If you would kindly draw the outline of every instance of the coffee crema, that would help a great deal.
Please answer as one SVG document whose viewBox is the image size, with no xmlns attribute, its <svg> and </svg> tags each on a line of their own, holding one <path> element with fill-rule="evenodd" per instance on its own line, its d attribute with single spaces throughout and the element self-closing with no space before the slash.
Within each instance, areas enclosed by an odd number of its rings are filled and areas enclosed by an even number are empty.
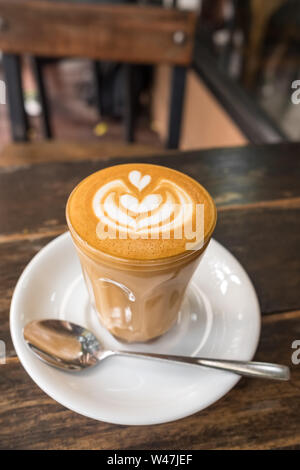
<svg viewBox="0 0 300 470">
<path fill-rule="evenodd" d="M 156 260 L 182 254 L 199 241 L 197 235 L 201 234 L 201 241 L 203 246 L 210 237 L 216 222 L 216 209 L 212 199 L 206 190 L 197 182 L 183 173 L 161 166 L 140 163 L 118 165 L 101 170 L 84 179 L 74 190 L 69 198 L 67 206 L 67 217 L 69 224 L 82 241 L 94 249 L 115 257 L 131 260 Z M 202 207 L 203 211 L 198 211 L 198 207 Z M 198 214 L 202 215 L 198 221 Z"/>
</svg>

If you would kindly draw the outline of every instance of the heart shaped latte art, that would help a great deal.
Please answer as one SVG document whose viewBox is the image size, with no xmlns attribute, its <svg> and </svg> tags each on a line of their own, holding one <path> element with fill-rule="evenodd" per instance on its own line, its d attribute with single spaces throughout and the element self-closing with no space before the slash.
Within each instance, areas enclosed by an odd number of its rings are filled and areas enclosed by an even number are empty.
<svg viewBox="0 0 300 470">
<path fill-rule="evenodd" d="M 134 186 L 140 191 L 142 191 L 151 181 L 151 177 L 150 175 L 146 175 L 142 176 L 140 171 L 136 170 L 134 170 L 130 172 L 128 177 L 130 182 Z"/>
<path fill-rule="evenodd" d="M 115 231 L 125 233 L 132 232 L 137 233 L 141 236 L 146 236 L 151 231 L 152 235 L 158 235 L 173 230 L 182 225 L 185 219 L 191 218 L 192 210 L 192 200 L 185 190 L 172 181 L 163 178 L 156 180 L 153 189 L 147 188 L 151 181 L 151 176 L 147 174 L 142 175 L 140 171 L 132 170 L 126 178 L 121 178 L 108 182 L 98 189 L 93 198 L 93 209 L 94 213 L 101 223 L 98 228 L 100 233 L 104 225 L 115 234 Z M 144 196 L 140 198 L 136 190 L 140 193 L 143 191 Z M 101 237 L 97 232 L 100 239 Z"/>
<path fill-rule="evenodd" d="M 129 194 L 125 194 L 120 197 L 120 202 L 123 207 L 130 212 L 132 212 L 138 215 L 144 213 L 156 210 L 160 205 L 162 201 L 162 196 L 158 194 L 152 194 L 145 196 L 141 203 L 136 197 Z"/>
</svg>

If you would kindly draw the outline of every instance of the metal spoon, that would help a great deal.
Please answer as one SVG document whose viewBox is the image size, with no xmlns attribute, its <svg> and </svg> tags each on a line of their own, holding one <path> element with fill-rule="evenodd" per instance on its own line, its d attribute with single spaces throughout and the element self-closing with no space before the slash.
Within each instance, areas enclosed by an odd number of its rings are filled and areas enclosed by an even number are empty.
<svg viewBox="0 0 300 470">
<path fill-rule="evenodd" d="M 24 339 L 31 350 L 44 362 L 58 368 L 71 371 L 79 371 L 93 366 L 110 356 L 119 355 L 131 357 L 176 362 L 201 366 L 228 371 L 244 376 L 278 380 L 289 380 L 290 376 L 289 367 L 275 364 L 255 362 L 223 360 L 203 358 L 137 352 L 110 350 L 104 349 L 98 339 L 88 330 L 78 325 L 66 321 L 54 320 L 41 320 L 39 321 L 33 321 L 27 324 L 24 329 Z"/>
</svg>

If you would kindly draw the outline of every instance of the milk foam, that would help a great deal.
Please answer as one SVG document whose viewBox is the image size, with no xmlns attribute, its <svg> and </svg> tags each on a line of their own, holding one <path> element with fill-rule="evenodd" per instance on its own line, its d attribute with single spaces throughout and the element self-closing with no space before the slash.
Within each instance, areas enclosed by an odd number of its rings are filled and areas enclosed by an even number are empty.
<svg viewBox="0 0 300 470">
<path fill-rule="evenodd" d="M 83 242 L 85 249 L 90 250 L 96 257 L 103 253 L 125 260 L 153 260 L 166 259 L 192 251 L 202 250 L 202 245 L 208 242 L 216 222 L 216 212 L 214 204 L 209 194 L 199 183 L 188 176 L 170 168 L 145 163 L 134 163 L 107 167 L 90 175 L 78 184 L 70 196 L 67 205 L 67 219 L 71 232 Z"/>
<path fill-rule="evenodd" d="M 137 170 L 133 170 L 128 173 L 127 177 L 116 179 L 105 184 L 97 190 L 93 198 L 92 205 L 94 213 L 101 223 L 112 230 L 125 233 L 132 232 L 137 233 L 142 236 L 146 236 L 151 233 L 151 236 L 158 236 L 167 232 L 179 229 L 183 226 L 186 221 L 191 219 L 193 214 L 193 201 L 188 193 L 181 187 L 173 181 L 163 178 L 152 181 L 150 174 L 143 174 Z"/>
</svg>

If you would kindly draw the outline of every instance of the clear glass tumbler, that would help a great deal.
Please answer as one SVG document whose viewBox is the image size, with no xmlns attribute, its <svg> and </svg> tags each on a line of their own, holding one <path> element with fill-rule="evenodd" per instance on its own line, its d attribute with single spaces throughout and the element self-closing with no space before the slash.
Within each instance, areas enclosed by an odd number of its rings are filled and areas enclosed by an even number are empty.
<svg viewBox="0 0 300 470">
<path fill-rule="evenodd" d="M 159 260 L 138 260 L 120 259 L 102 252 L 90 246 L 77 235 L 68 220 L 69 229 L 80 260 L 91 303 L 98 314 L 101 322 L 113 335 L 122 340 L 129 342 L 147 341 L 156 338 L 170 329 L 176 322 L 186 288 L 209 242 L 208 239 L 199 251 L 188 251 L 182 254 Z"/>
</svg>

